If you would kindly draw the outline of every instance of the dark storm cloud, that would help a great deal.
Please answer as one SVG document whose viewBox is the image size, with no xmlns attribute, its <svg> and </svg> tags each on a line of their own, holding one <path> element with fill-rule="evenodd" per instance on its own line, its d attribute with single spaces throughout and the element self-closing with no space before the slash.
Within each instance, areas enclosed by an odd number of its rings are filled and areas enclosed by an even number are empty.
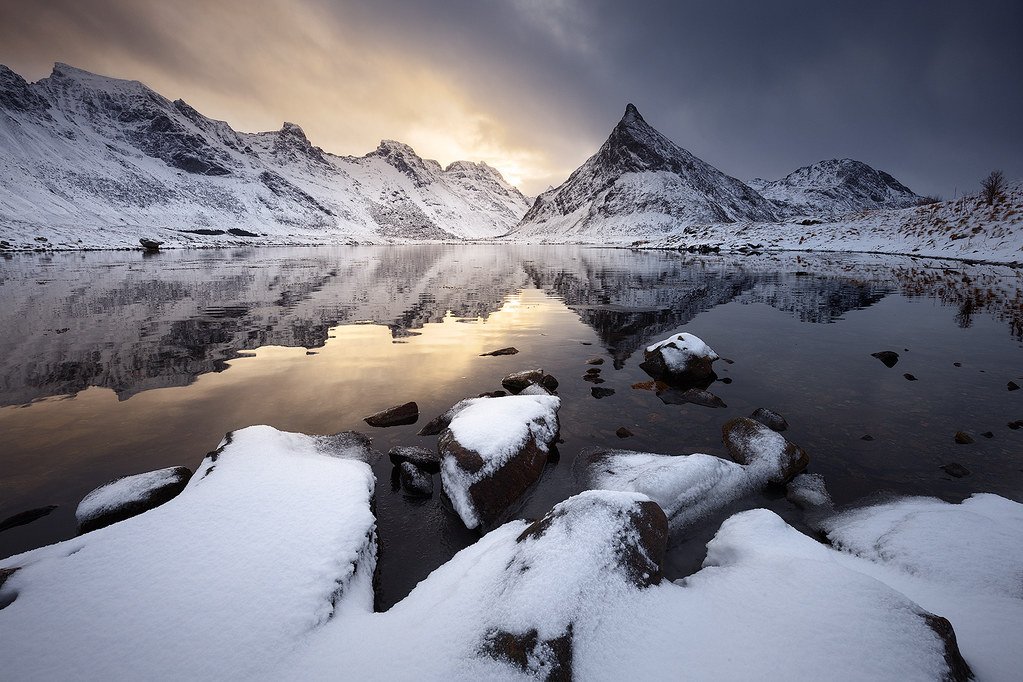
<svg viewBox="0 0 1023 682">
<path fill-rule="evenodd" d="M 1011 178 L 1023 176 L 1023 135 L 1019 121 L 1023 105 L 1023 4 L 1016 2 L 754 2 L 631 3 L 572 0 L 441 0 L 434 2 L 216 2 L 139 3 L 126 0 L 1 3 L 0 61 L 38 78 L 54 59 L 143 81 L 242 127 L 272 127 L 285 118 L 302 123 L 314 141 L 331 150 L 361 154 L 382 137 L 397 137 L 446 162 L 459 155 L 485 159 L 507 170 L 532 192 L 561 179 L 601 143 L 629 100 L 635 102 L 651 124 L 690 150 L 738 178 L 778 177 L 801 165 L 825 158 L 852 156 L 890 172 L 919 192 L 950 196 L 955 188 L 972 190 L 989 169 L 1001 166 Z"/>
</svg>

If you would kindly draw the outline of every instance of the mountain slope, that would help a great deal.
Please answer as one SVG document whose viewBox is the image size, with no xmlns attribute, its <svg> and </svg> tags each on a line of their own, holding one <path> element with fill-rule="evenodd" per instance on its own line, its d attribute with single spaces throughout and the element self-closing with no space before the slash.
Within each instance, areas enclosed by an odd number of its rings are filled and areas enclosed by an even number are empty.
<svg viewBox="0 0 1023 682">
<path fill-rule="evenodd" d="M 278 131 L 251 134 L 234 131 L 227 123 L 209 119 L 181 100 L 171 102 L 139 82 L 110 79 L 57 63 L 49 77 L 30 84 L 8 68 L 0 66 L 0 216 L 0 238 L 15 246 L 46 244 L 63 248 L 132 246 L 141 235 L 164 239 L 168 244 L 376 242 L 413 239 L 482 238 L 507 232 L 528 208 L 526 198 L 488 165 L 457 161 L 445 169 L 434 161 L 420 159 L 409 146 L 387 140 L 364 157 L 336 157 L 311 144 L 299 126 L 288 122 Z"/>
<path fill-rule="evenodd" d="M 832 159 L 805 166 L 776 181 L 754 180 L 749 184 L 776 206 L 778 214 L 783 217 L 804 216 L 820 218 L 832 218 L 846 214 L 868 210 L 912 207 L 919 204 L 923 199 L 887 173 L 875 169 L 864 163 L 850 159 Z"/>
<path fill-rule="evenodd" d="M 677 145 L 647 124 L 634 105 L 628 104 L 624 115 L 601 148 L 570 176 L 564 184 L 540 195 L 510 236 L 555 241 L 632 241 L 637 233 L 662 234 L 677 226 L 744 221 L 770 221 L 776 219 L 772 205 L 744 183 L 721 172 Z"/>
</svg>

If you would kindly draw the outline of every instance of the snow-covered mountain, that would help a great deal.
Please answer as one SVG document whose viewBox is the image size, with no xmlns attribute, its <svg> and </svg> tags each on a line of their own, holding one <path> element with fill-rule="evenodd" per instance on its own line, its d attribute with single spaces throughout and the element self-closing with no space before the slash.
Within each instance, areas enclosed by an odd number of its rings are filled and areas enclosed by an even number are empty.
<svg viewBox="0 0 1023 682">
<path fill-rule="evenodd" d="M 0 65 L 0 237 L 16 247 L 46 244 L 58 248 L 135 246 L 140 235 L 159 238 L 171 245 L 230 243 L 309 243 L 489 237 L 507 232 L 529 208 L 526 198 L 487 164 L 458 161 L 443 169 L 437 162 L 421 159 L 409 146 L 388 140 L 363 157 L 336 157 L 311 144 L 299 126 L 288 122 L 278 131 L 251 134 L 234 131 L 227 123 L 209 119 L 181 100 L 170 101 L 139 82 L 106 78 L 58 63 L 49 77 L 31 84 L 8 68 Z"/>
<path fill-rule="evenodd" d="M 800 168 L 779 180 L 771 181 L 756 179 L 748 183 L 777 207 L 776 213 L 782 217 L 802 216 L 820 218 L 833 218 L 847 214 L 869 210 L 912 207 L 921 203 L 922 198 L 887 173 L 877 170 L 866 164 L 852 159 L 831 159 Z"/>
<path fill-rule="evenodd" d="M 774 207 L 758 193 L 740 181 L 721 172 L 677 145 L 646 123 L 634 105 L 628 104 L 624 115 L 601 148 L 570 176 L 564 184 L 540 195 L 510 236 L 533 240 L 583 242 L 630 241 L 638 234 L 663 234 L 683 225 L 764 221 L 776 220 Z"/>
</svg>

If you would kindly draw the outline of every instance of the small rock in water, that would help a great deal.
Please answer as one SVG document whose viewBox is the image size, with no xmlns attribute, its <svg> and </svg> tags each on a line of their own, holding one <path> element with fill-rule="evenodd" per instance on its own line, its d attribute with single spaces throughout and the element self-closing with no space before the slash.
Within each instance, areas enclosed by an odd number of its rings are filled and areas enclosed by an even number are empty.
<svg viewBox="0 0 1023 682">
<path fill-rule="evenodd" d="M 403 461 L 398 465 L 400 485 L 404 493 L 410 496 L 421 497 L 430 497 L 433 493 L 433 479 L 430 473 L 421 468 L 409 461 Z"/>
<path fill-rule="evenodd" d="M 594 367 L 586 370 L 586 374 L 593 375 L 600 374 L 602 369 Z"/>
<path fill-rule="evenodd" d="M 435 450 L 417 446 L 397 446 L 389 449 L 388 456 L 391 462 L 396 466 L 400 466 L 402 462 L 409 462 L 431 473 L 437 473 L 440 469 L 440 456 Z"/>
<path fill-rule="evenodd" d="M 722 362 L 723 362 L 730 365 L 733 364 L 734 364 L 734 360 L 727 358 L 722 358 Z"/>
<path fill-rule="evenodd" d="M 601 384 L 606 381 L 597 374 L 586 374 L 581 378 L 585 381 L 595 384 Z"/>
<path fill-rule="evenodd" d="M 895 366 L 899 359 L 898 353 L 891 351 L 881 351 L 870 354 L 874 357 L 880 360 L 886 367 L 891 368 Z"/>
<path fill-rule="evenodd" d="M 614 389 L 599 387 L 593 387 L 591 390 L 591 394 L 594 398 L 601 399 L 612 395 L 616 392 Z"/>
<path fill-rule="evenodd" d="M 558 388 L 559 383 L 556 378 L 551 375 L 547 374 L 540 368 L 509 374 L 502 381 L 502 386 L 513 394 L 521 393 L 525 388 L 532 384 L 538 384 L 552 393 Z"/>
<path fill-rule="evenodd" d="M 493 356 L 498 356 L 513 355 L 519 353 L 518 349 L 511 347 L 507 347 L 484 353 L 480 354 L 480 357 Z"/>
<path fill-rule="evenodd" d="M 599 356 L 593 356 L 585 361 L 585 364 L 592 365 L 601 365 L 604 363 L 604 359 Z"/>
<path fill-rule="evenodd" d="M 962 365 L 962 363 L 960 362 L 955 362 L 952 364 L 956 367 L 961 367 Z"/>
<path fill-rule="evenodd" d="M 873 441 L 874 437 L 873 436 L 869 434 L 865 434 L 865 435 L 861 437 L 861 440 L 866 441 Z"/>
<path fill-rule="evenodd" d="M 966 467 L 958 463 L 949 463 L 951 464 L 942 465 L 940 468 L 950 475 L 956 478 L 963 478 L 971 473 Z"/>
<path fill-rule="evenodd" d="M 914 375 L 909 373 L 907 373 L 903 374 L 904 378 L 910 381 L 917 381 L 917 379 Z"/>
<path fill-rule="evenodd" d="M 786 486 L 786 499 L 803 509 L 809 509 L 828 508 L 832 506 L 832 501 L 826 487 L 824 479 L 820 474 L 811 474 L 803 473 L 794 477 Z"/>
<path fill-rule="evenodd" d="M 1017 429 L 1023 428 L 1023 420 L 1019 420 L 1008 423 L 1007 425 L 1010 429 L 1015 430 L 1019 430 Z"/>
<path fill-rule="evenodd" d="M 983 434 L 980 435 L 985 438 L 990 439 L 994 437 L 994 433 L 990 431 L 989 431 L 981 433 Z"/>
<path fill-rule="evenodd" d="M 580 341 L 581 345 L 589 346 L 593 344 L 590 342 Z"/>
<path fill-rule="evenodd" d="M 719 382 L 725 384 L 730 384 L 733 382 L 732 378 L 728 377 L 724 377 L 718 379 Z"/>
<path fill-rule="evenodd" d="M 681 394 L 682 399 L 686 402 L 710 408 L 723 408 L 727 406 L 721 398 L 705 390 L 692 388 L 685 391 Z"/>
<path fill-rule="evenodd" d="M 371 426 L 378 427 L 385 427 L 412 424 L 418 420 L 419 414 L 418 406 L 416 402 L 412 401 L 404 404 L 397 405 L 364 418 L 364 421 Z"/>
<path fill-rule="evenodd" d="M 150 252 L 154 252 L 159 251 L 160 246 L 164 243 L 162 241 L 145 238 L 140 238 L 139 242 L 146 251 Z"/>
<path fill-rule="evenodd" d="M 759 422 L 776 432 L 784 432 L 788 427 L 787 422 L 783 416 L 772 410 L 765 408 L 758 408 L 749 416 L 754 420 Z"/>
<path fill-rule="evenodd" d="M 48 506 L 27 510 L 8 517 L 0 522 L 0 532 L 19 526 L 25 525 L 48 515 L 57 508 L 57 505 L 48 505 Z"/>
<path fill-rule="evenodd" d="M 680 384 L 709 383 L 717 377 L 712 368 L 712 363 L 720 358 L 717 353 L 698 337 L 688 333 L 680 333 L 647 347 L 644 352 L 644 360 L 639 367 L 655 379 L 662 379 Z"/>
<path fill-rule="evenodd" d="M 974 440 L 971 435 L 961 431 L 955 433 L 954 439 L 957 444 L 972 444 Z"/>
<path fill-rule="evenodd" d="M 618 428 L 615 433 L 617 437 L 621 438 L 625 438 L 633 436 L 633 432 L 627 428 L 623 426 Z"/>
<path fill-rule="evenodd" d="M 1007 390 L 1010 391 L 1014 391 L 1019 390 L 1020 386 L 1016 383 L 1013 381 L 1009 381 L 1007 385 Z"/>
</svg>

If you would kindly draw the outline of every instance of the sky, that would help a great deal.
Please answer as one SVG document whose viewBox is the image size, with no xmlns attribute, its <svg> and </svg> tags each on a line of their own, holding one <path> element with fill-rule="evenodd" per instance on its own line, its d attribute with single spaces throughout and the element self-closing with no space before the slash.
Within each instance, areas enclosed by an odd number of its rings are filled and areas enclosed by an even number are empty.
<svg viewBox="0 0 1023 682">
<path fill-rule="evenodd" d="M 561 182 L 603 142 L 631 101 L 650 124 L 691 152 L 739 179 L 780 178 L 798 167 L 829 158 L 855 158 L 890 173 L 918 193 L 948 198 L 977 189 L 981 178 L 997 167 L 1010 178 L 1023 178 L 1023 3 L 1017 0 L 844 2 L 739 0 L 658 2 L 610 0 L 289 0 L 0 0 L 0 61 L 31 81 L 47 76 L 57 60 L 100 74 L 139 80 L 171 99 L 181 98 L 205 114 L 247 132 L 278 129 L 284 120 L 300 124 L 313 143 L 335 154 L 365 155 L 382 139 L 397 139 L 444 164 L 460 159 L 487 161 L 530 196 Z"/>
</svg>

